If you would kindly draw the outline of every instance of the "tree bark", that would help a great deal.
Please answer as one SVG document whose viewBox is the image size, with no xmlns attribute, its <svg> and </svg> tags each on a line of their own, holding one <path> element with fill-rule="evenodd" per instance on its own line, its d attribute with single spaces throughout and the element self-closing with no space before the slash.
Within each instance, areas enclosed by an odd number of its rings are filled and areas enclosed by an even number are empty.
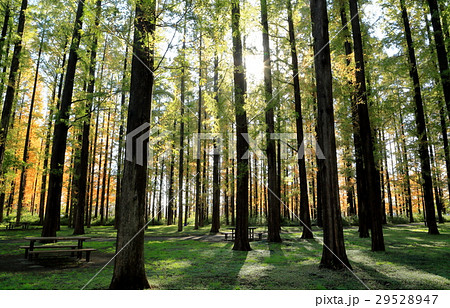
<svg viewBox="0 0 450 308">
<path fill-rule="evenodd" d="M 439 68 L 440 72 L 441 82 L 443 90 L 445 102 L 447 109 L 447 114 L 450 121 L 450 77 L 448 60 L 447 56 L 447 52 L 445 46 L 438 5 L 438 0 L 427 0 L 430 10 L 432 26 L 433 26 L 433 34 L 435 41 Z"/>
<path fill-rule="evenodd" d="M 200 183 L 201 169 L 201 162 L 200 158 L 201 152 L 201 140 L 198 139 L 196 145 L 197 149 L 196 166 L 196 175 L 195 184 L 196 188 L 195 203 L 195 224 L 194 229 L 198 229 L 200 224 L 201 204 L 201 187 Z M 198 97 L 197 132 L 199 134 L 201 133 L 202 117 L 202 80 L 203 76 L 202 67 L 202 35 L 200 31 L 199 44 L 200 44 L 199 49 L 199 76 L 198 93 L 199 91 Z"/>
<path fill-rule="evenodd" d="M 401 136 L 401 142 L 403 155 L 404 165 L 405 169 L 404 170 L 405 175 L 406 197 L 406 206 L 409 213 L 409 218 L 411 223 L 415 222 L 414 221 L 413 213 L 411 188 L 409 170 L 409 162 L 407 153 L 406 142 L 406 137 L 404 127 L 404 123 L 402 114 L 402 110 L 400 108 L 400 114 Z"/>
<path fill-rule="evenodd" d="M 22 0 L 19 17 L 18 24 L 17 32 L 16 36 L 17 36 L 12 57 L 8 82 L 5 99 L 4 103 L 1 117 L 0 138 L 0 170 L 3 170 L 3 164 L 5 149 L 6 142 L 10 125 L 10 121 L 16 90 L 17 76 L 19 72 L 21 51 L 22 51 L 22 43 L 23 33 L 25 25 L 26 16 L 26 12 L 28 4 L 28 0 Z"/>
<path fill-rule="evenodd" d="M 367 208 L 370 219 L 372 240 L 372 251 L 385 251 L 382 226 L 381 189 L 379 176 L 374 157 L 374 148 L 368 106 L 363 50 L 360 23 L 358 12 L 357 0 L 349 0 L 350 10 L 354 47 L 354 54 L 356 70 L 356 95 L 357 109 L 359 121 L 359 131 L 360 133 L 362 154 L 367 186 Z"/>
<path fill-rule="evenodd" d="M 405 36 L 407 43 L 407 47 L 409 63 L 409 72 L 413 83 L 414 93 L 416 126 L 419 142 L 419 154 L 423 184 L 424 198 L 427 224 L 429 234 L 439 234 L 437 227 L 435 215 L 435 211 L 433 199 L 433 188 L 430 162 L 430 158 L 428 150 L 428 141 L 426 129 L 424 112 L 419 79 L 415 54 L 407 11 L 403 0 L 400 0 L 400 4 L 402 12 L 402 18 L 405 32 Z"/>
<path fill-rule="evenodd" d="M 294 94 L 296 117 L 297 140 L 298 148 L 298 158 L 300 189 L 300 216 L 303 227 L 302 239 L 310 239 L 314 237 L 311 230 L 311 221 L 309 209 L 308 192 L 307 182 L 306 163 L 305 153 L 300 153 L 300 145 L 303 141 L 304 137 L 302 108 L 301 103 L 301 94 L 299 76 L 299 72 L 294 26 L 292 14 L 291 0 L 286 0 L 288 17 L 289 36 L 292 64 L 292 70 L 294 85 Z"/>
<path fill-rule="evenodd" d="M 441 131 L 443 142 L 444 149 L 445 161 L 447 177 L 447 186 L 449 193 L 450 191 L 450 150 L 448 141 L 447 128 L 445 116 L 445 109 L 444 111 L 445 106 L 440 107 L 440 121 Z"/>
<path fill-rule="evenodd" d="M 63 91 L 59 111 L 55 122 L 50 169 L 48 193 L 46 211 L 42 233 L 42 237 L 49 237 L 56 236 L 56 232 L 59 227 L 59 222 L 61 195 L 67 136 L 69 125 L 69 112 L 72 101 L 75 74 L 78 57 L 78 50 L 81 38 L 82 18 L 84 6 L 84 0 L 79 0 L 78 5 L 72 39 Z"/>
<path fill-rule="evenodd" d="M 16 224 L 20 224 L 23 202 L 24 197 L 27 179 L 27 167 L 29 155 L 28 155 L 30 144 L 31 129 L 32 127 L 33 115 L 37 85 L 39 74 L 39 69 L 41 60 L 42 50 L 43 45 L 45 36 L 45 31 L 44 29 L 41 39 L 39 49 L 37 62 L 31 99 L 30 103 L 29 116 L 28 118 L 26 134 L 22 160 L 23 164 L 21 168 L 21 174 L 19 188 L 19 194 L 18 198 L 17 207 Z"/>
<path fill-rule="evenodd" d="M 213 200 L 212 219 L 212 223 L 210 233 L 218 233 L 220 229 L 220 171 L 219 173 L 220 167 L 219 168 L 220 160 L 220 150 L 217 143 L 217 140 L 214 140 L 214 145 L 213 168 Z M 219 77 L 219 73 L 218 69 L 219 61 L 216 53 L 214 60 L 214 95 L 215 103 L 219 106 Z"/>
<path fill-rule="evenodd" d="M 0 37 L 0 66 L 2 62 L 3 50 L 6 39 L 8 28 L 10 16 L 10 5 L 9 1 L 8 1 L 5 6 L 4 17 L 3 26 L 2 24 L 2 29 Z M 3 93 L 1 91 L 0 94 L 0 98 L 1 98 Z"/>
<path fill-rule="evenodd" d="M 184 164 L 184 137 L 185 131 L 184 117 L 185 95 L 185 63 L 186 41 L 186 21 L 184 27 L 184 34 L 182 48 L 182 57 L 181 82 L 180 113 L 181 113 L 180 124 L 180 136 L 179 162 L 179 170 L 178 193 L 178 232 L 181 232 L 183 229 L 183 190 Z"/>
<path fill-rule="evenodd" d="M 343 233 L 339 200 L 338 173 L 337 166 L 334 119 L 332 91 L 331 61 L 330 54 L 327 9 L 325 0 L 311 0 L 310 5 L 312 26 L 312 34 L 314 38 L 314 59 L 316 79 L 316 84 L 318 112 L 318 121 L 317 125 L 318 133 L 318 142 L 326 159 L 321 160 L 319 167 L 322 189 L 321 187 L 323 211 L 323 224 L 324 244 L 321 262 L 321 266 L 332 269 L 340 269 L 344 267 L 351 267 L 346 254 Z"/>
<path fill-rule="evenodd" d="M 143 166 L 136 164 L 136 145 L 134 142 L 132 153 L 125 153 L 132 157 L 132 161 L 126 160 L 124 164 L 121 195 L 119 210 L 119 220 L 117 236 L 116 256 L 112 281 L 109 289 L 145 289 L 150 287 L 146 277 L 144 261 L 144 224 L 146 203 L 147 175 L 147 157 L 145 149 L 141 154 L 143 158 Z M 135 28 L 133 46 L 133 52 L 134 56 L 132 61 L 130 95 L 128 112 L 127 135 L 145 123 L 150 123 L 151 115 L 151 103 L 154 79 L 153 72 L 154 56 L 144 39 L 149 39 L 151 45 L 155 28 L 155 1 L 149 2 L 141 0 L 136 2 Z"/>
<path fill-rule="evenodd" d="M 88 83 L 86 94 L 88 95 L 85 107 L 85 116 L 82 127 L 82 140 L 79 166 L 80 174 L 77 175 L 76 182 L 78 189 L 76 205 L 77 205 L 76 215 L 74 218 L 74 235 L 80 235 L 84 234 L 84 217 L 86 205 L 86 198 L 87 182 L 89 162 L 89 143 L 90 137 L 91 117 L 93 101 L 93 97 L 95 86 L 95 78 L 96 62 L 98 43 L 98 33 L 97 33 L 100 21 L 102 4 L 101 0 L 96 0 L 96 15 L 94 25 L 94 32 L 90 55 L 90 61 Z"/>
<path fill-rule="evenodd" d="M 261 21 L 263 28 L 262 34 L 263 38 L 263 45 L 264 55 L 263 59 L 264 63 L 264 94 L 266 105 L 265 113 L 266 133 L 266 150 L 268 170 L 268 188 L 269 192 L 268 199 L 268 242 L 281 242 L 280 231 L 280 185 L 278 184 L 276 148 L 275 141 L 271 135 L 275 133 L 274 114 L 274 106 L 272 84 L 272 73 L 270 56 L 269 35 L 267 9 L 267 5 L 266 0 L 261 0 Z"/>
<path fill-rule="evenodd" d="M 109 147 L 109 143 L 110 137 L 109 139 L 110 124 L 111 110 L 108 110 L 107 124 L 106 137 L 106 144 L 104 158 L 103 172 L 102 179 L 101 201 L 100 204 L 100 221 L 101 225 L 105 225 L 105 199 L 107 175 L 108 157 Z"/>
<path fill-rule="evenodd" d="M 243 62 L 242 47 L 240 27 L 240 7 L 239 0 L 232 0 L 231 20 L 233 51 L 234 75 L 234 91 L 236 126 L 237 174 L 236 178 L 237 182 L 236 199 L 236 227 L 235 240 L 233 250 L 244 251 L 250 251 L 251 249 L 248 238 L 248 160 L 243 158 L 248 150 L 248 145 L 243 135 L 248 133 L 246 112 L 244 108 L 246 92 L 246 80 Z"/>
</svg>

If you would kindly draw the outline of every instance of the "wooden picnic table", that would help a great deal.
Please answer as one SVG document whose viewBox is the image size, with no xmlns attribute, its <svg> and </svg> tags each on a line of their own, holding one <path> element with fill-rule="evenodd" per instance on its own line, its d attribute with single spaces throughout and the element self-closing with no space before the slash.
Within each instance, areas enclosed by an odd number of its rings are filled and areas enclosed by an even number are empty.
<svg viewBox="0 0 450 308">
<path fill-rule="evenodd" d="M 57 253 L 70 252 L 72 257 L 76 251 L 78 259 L 81 259 L 83 251 L 86 253 L 86 261 L 90 262 L 89 261 L 90 252 L 97 249 L 83 248 L 84 241 L 92 239 L 90 237 L 78 236 L 65 236 L 63 237 L 25 237 L 25 240 L 28 240 L 30 242 L 28 246 L 21 246 L 21 248 L 25 249 L 25 258 L 31 260 L 33 255 L 39 256 L 38 255 L 41 251 L 35 251 L 35 249 L 43 249 L 50 248 L 55 250 L 50 250 L 42 251 L 44 253 Z M 77 241 L 77 245 L 42 245 L 36 246 L 35 243 L 41 241 L 47 242 L 70 241 Z M 71 248 L 69 249 L 61 249 L 63 248 Z"/>
<path fill-rule="evenodd" d="M 249 240 L 255 240 L 255 233 L 256 227 L 248 227 L 248 236 Z M 231 234 L 231 239 L 234 240 L 235 236 L 235 227 L 231 227 L 227 229 L 230 229 L 232 231 Z M 260 238 L 261 240 L 261 235 Z"/>
</svg>

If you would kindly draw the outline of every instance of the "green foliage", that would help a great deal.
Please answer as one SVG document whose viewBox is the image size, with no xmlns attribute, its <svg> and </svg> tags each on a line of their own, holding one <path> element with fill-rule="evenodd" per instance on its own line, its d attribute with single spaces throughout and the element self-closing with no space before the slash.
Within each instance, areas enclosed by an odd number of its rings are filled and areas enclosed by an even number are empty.
<svg viewBox="0 0 450 308">
<path fill-rule="evenodd" d="M 359 219 L 357 215 L 352 215 L 354 216 L 343 216 L 342 219 L 342 225 L 345 227 L 354 226 L 358 226 L 359 224 Z"/>
</svg>

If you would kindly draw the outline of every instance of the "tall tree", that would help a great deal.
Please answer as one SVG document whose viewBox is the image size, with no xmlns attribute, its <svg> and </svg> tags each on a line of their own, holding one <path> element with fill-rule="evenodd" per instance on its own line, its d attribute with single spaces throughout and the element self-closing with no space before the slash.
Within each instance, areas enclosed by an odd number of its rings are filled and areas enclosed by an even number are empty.
<svg viewBox="0 0 450 308">
<path fill-rule="evenodd" d="M 67 135 L 69 127 L 69 113 L 72 100 L 75 74 L 78 57 L 78 50 L 81 38 L 82 20 L 84 5 L 85 0 L 80 0 L 78 3 L 69 55 L 63 91 L 59 108 L 55 121 L 51 159 L 50 166 L 50 171 L 48 191 L 46 211 L 42 233 L 42 236 L 47 237 L 55 236 L 59 226 L 60 207 L 64 165 L 66 147 Z"/>
<path fill-rule="evenodd" d="M 219 172 L 220 156 L 220 151 L 218 146 L 218 142 L 215 138 L 214 143 L 213 170 L 213 200 L 212 217 L 212 221 L 210 233 L 218 233 L 220 228 L 220 176 Z M 219 70 L 219 62 L 217 54 L 217 51 L 215 51 L 214 62 L 214 99 L 217 106 L 219 105 Z"/>
<path fill-rule="evenodd" d="M 383 251 L 385 250 L 382 226 L 381 189 L 380 184 L 379 173 L 376 166 L 374 155 L 374 147 L 368 107 L 368 99 L 366 87 L 365 69 L 364 60 L 363 49 L 357 0 L 349 0 L 350 10 L 354 47 L 354 55 L 356 70 L 356 98 L 359 123 L 359 129 L 362 147 L 362 151 L 367 187 L 367 204 L 369 208 L 371 220 L 372 251 Z"/>
<path fill-rule="evenodd" d="M 447 114 L 450 121 L 450 75 L 447 51 L 445 46 L 444 39 L 441 22 L 439 9 L 437 0 L 427 0 L 430 10 L 432 26 L 433 26 L 433 34 L 435 41 L 437 56 L 441 79 L 445 102 L 447 109 Z"/>
<path fill-rule="evenodd" d="M 45 36 L 45 32 L 43 30 L 39 46 L 38 56 L 36 64 L 36 68 L 31 99 L 28 119 L 22 161 L 23 163 L 21 170 L 21 174 L 19 188 L 19 194 L 18 198 L 17 207 L 16 223 L 20 224 L 23 202 L 24 197 L 27 179 L 27 167 L 29 156 L 29 151 L 31 140 L 30 141 L 32 125 L 37 86 L 39 74 L 39 70 L 41 61 L 42 50 L 44 42 Z"/>
<path fill-rule="evenodd" d="M 10 70 L 8 82 L 5 99 L 2 112 L 0 127 L 0 170 L 3 170 L 3 164 L 5 149 L 6 141 L 8 134 L 8 130 L 10 125 L 10 121 L 16 90 L 17 77 L 19 72 L 20 60 L 22 48 L 22 41 L 25 24 L 26 16 L 26 12 L 28 4 L 28 0 L 22 0 L 19 17 L 17 30 L 16 39 L 14 46 L 13 57 L 12 55 Z"/>
<path fill-rule="evenodd" d="M 294 28 L 291 0 L 286 0 L 288 20 L 289 39 L 291 52 L 292 70 L 294 85 L 294 96 L 296 116 L 297 141 L 300 152 L 300 145 L 303 141 L 304 137 L 302 107 L 299 74 L 299 70 L 295 35 Z M 311 222 L 309 209 L 308 192 L 305 154 L 299 152 L 298 160 L 300 183 L 300 216 L 303 226 L 302 238 L 307 239 L 314 238 L 311 229 Z"/>
<path fill-rule="evenodd" d="M 433 196 L 433 188 L 430 161 L 430 155 L 428 149 L 428 139 L 427 135 L 422 97 L 415 53 L 408 16 L 404 0 L 400 0 L 401 11 L 407 46 L 409 65 L 409 73 L 413 83 L 414 93 L 416 126 L 419 142 L 419 154 L 423 187 L 426 218 L 429 234 L 440 234 L 437 228 Z"/>
<path fill-rule="evenodd" d="M 90 58 L 88 80 L 88 84 L 86 94 L 88 95 L 85 107 L 85 114 L 82 127 L 82 139 L 79 166 L 80 173 L 77 178 L 77 182 L 78 191 L 76 204 L 77 206 L 76 214 L 74 218 L 74 235 L 79 235 L 84 234 L 84 219 L 85 209 L 87 204 L 86 200 L 87 182 L 89 163 L 89 145 L 90 135 L 91 119 L 93 100 L 94 100 L 93 96 L 95 88 L 95 76 L 98 41 L 98 28 L 100 23 L 101 9 L 102 4 L 101 0 L 96 0 L 96 14 L 94 24 L 92 45 L 90 52 Z"/>
<path fill-rule="evenodd" d="M 314 58 L 316 81 L 316 88 L 318 112 L 317 121 L 318 143 L 321 148 L 326 159 L 320 161 L 319 168 L 319 175 L 321 184 L 321 188 L 323 212 L 323 222 L 324 244 L 321 262 L 321 266 L 333 269 L 339 269 L 345 266 L 350 267 L 345 248 L 340 210 L 335 133 L 332 91 L 331 61 L 330 54 L 327 9 L 325 0 L 311 0 L 310 4 L 312 27 L 312 33 L 314 40 Z"/>
<path fill-rule="evenodd" d="M 181 114 L 180 125 L 180 134 L 179 147 L 180 145 L 179 154 L 179 164 L 178 203 L 178 232 L 181 232 L 183 229 L 183 199 L 182 195 L 183 191 L 182 186 L 183 188 L 184 164 L 184 133 L 185 128 L 184 117 L 185 95 L 186 82 L 185 77 L 185 68 L 186 36 L 186 22 L 185 20 L 184 29 L 184 37 L 182 47 L 182 58 L 181 79 L 181 83 L 180 109 Z M 184 214 L 187 215 L 187 213 Z"/>
<path fill-rule="evenodd" d="M 264 54 L 263 58 L 264 64 L 264 95 L 266 106 L 265 112 L 266 132 L 266 141 L 267 143 L 266 150 L 268 169 L 268 187 L 269 191 L 268 200 L 268 241 L 273 242 L 281 242 L 280 231 L 280 195 L 277 172 L 277 166 L 275 141 L 271 135 L 275 132 L 274 115 L 274 103 L 272 85 L 272 72 L 270 56 L 269 31 L 268 22 L 267 5 L 266 0 L 261 0 L 261 21 L 263 28 L 262 34 L 263 40 L 263 46 Z"/>
<path fill-rule="evenodd" d="M 0 66 L 2 63 L 3 50 L 6 39 L 8 28 L 10 16 L 10 5 L 9 0 L 6 3 L 4 10 L 4 17 L 1 34 L 0 35 Z M 0 92 L 0 98 L 1 98 L 3 93 Z"/>
<path fill-rule="evenodd" d="M 248 238 L 248 179 L 249 175 L 248 170 L 248 160 L 243 157 L 248 152 L 248 146 L 244 134 L 248 133 L 247 119 L 246 112 L 244 108 L 247 87 L 246 82 L 246 78 L 243 63 L 242 46 L 240 26 L 240 17 L 241 17 L 239 0 L 231 0 L 231 21 L 233 52 L 234 74 L 234 98 L 236 125 L 236 155 L 237 172 L 236 179 L 237 183 L 236 188 L 236 227 L 235 240 L 233 250 L 246 251 L 250 251 L 251 249 Z"/>
<path fill-rule="evenodd" d="M 146 276 L 144 262 L 144 225 L 146 202 L 147 176 L 147 158 L 146 151 L 139 153 L 143 158 L 144 165 L 138 165 L 136 161 L 136 144 L 133 143 L 132 153 L 127 153 L 130 149 L 126 149 L 126 155 L 133 158 L 124 162 L 121 197 L 119 209 L 119 219 L 116 250 L 118 253 L 115 260 L 113 277 L 109 289 L 141 289 L 150 288 Z M 153 71 L 154 63 L 154 55 L 151 47 L 155 30 L 156 16 L 156 1 L 137 0 L 136 4 L 135 19 L 135 27 L 133 45 L 133 56 L 131 71 L 131 81 L 127 125 L 127 134 L 131 133 L 140 126 L 150 122 L 151 104 L 154 79 Z"/>
</svg>

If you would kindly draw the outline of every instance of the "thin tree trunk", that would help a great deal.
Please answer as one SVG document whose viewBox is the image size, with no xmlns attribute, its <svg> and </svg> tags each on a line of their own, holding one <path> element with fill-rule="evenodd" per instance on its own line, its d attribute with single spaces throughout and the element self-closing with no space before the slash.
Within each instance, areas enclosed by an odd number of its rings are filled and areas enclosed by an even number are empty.
<svg viewBox="0 0 450 308">
<path fill-rule="evenodd" d="M 370 218 L 372 241 L 372 251 L 383 251 L 385 250 L 382 226 L 381 197 L 381 190 L 379 176 L 374 157 L 374 148 L 368 106 L 363 50 L 357 0 L 350 0 L 350 13 L 352 17 L 352 27 L 354 47 L 354 53 L 356 69 L 356 97 L 359 122 L 359 129 L 362 147 L 362 155 L 364 162 L 365 175 L 367 180 L 367 197 L 368 213 Z"/>
<path fill-rule="evenodd" d="M 401 135 L 401 142 L 405 169 L 404 171 L 405 175 L 406 197 L 406 204 L 409 214 L 410 222 L 413 223 L 414 221 L 413 215 L 412 198 L 410 179 L 409 170 L 409 162 L 407 153 L 406 142 L 406 138 L 402 113 L 402 111 L 400 108 L 400 113 Z"/>
<path fill-rule="evenodd" d="M 21 219 L 22 208 L 26 185 L 27 179 L 27 167 L 29 156 L 28 154 L 30 145 L 30 140 L 34 108 L 37 85 L 39 74 L 39 69 L 41 60 L 42 50 L 43 45 L 45 36 L 45 31 L 43 31 L 40 43 L 37 62 L 31 99 L 27 127 L 22 162 L 23 160 L 23 164 L 21 170 L 21 174 L 19 188 L 19 194 L 18 198 L 17 207 L 16 224 L 19 224 Z"/>
<path fill-rule="evenodd" d="M 419 153 L 421 169 L 421 173 L 423 181 L 424 197 L 425 207 L 429 234 L 439 234 L 436 223 L 434 203 L 433 201 L 432 180 L 430 162 L 430 158 L 428 150 L 428 141 L 426 129 L 424 112 L 419 79 L 415 54 L 407 12 L 404 2 L 404 0 L 400 0 L 403 21 L 408 50 L 409 68 L 410 76 L 413 82 L 414 91 L 415 111 L 416 125 L 419 142 Z"/>
<path fill-rule="evenodd" d="M 85 116 L 82 127 L 82 140 L 81 144 L 79 174 L 77 174 L 76 185 L 78 189 L 76 205 L 77 205 L 76 215 L 74 218 L 74 235 L 79 235 L 84 234 L 84 218 L 86 203 L 86 198 L 87 182 L 89 162 L 89 145 L 90 135 L 91 117 L 95 84 L 95 76 L 96 62 L 98 43 L 98 35 L 97 33 L 100 21 L 102 4 L 101 0 L 96 0 L 96 16 L 94 26 L 93 40 L 90 55 L 90 61 L 88 83 L 86 94 L 88 95 L 87 102 L 85 106 Z"/>
<path fill-rule="evenodd" d="M 270 56 L 269 35 L 267 9 L 267 5 L 266 0 L 261 0 L 261 21 L 263 28 L 262 37 L 263 35 L 264 65 L 264 94 L 266 106 L 265 112 L 266 134 L 266 150 L 268 169 L 268 188 L 269 192 L 268 201 L 268 242 L 281 242 L 280 231 L 280 193 L 277 172 L 277 162 L 275 140 L 270 136 L 275 132 L 274 115 L 274 106 L 272 86 L 272 73 Z"/>
<path fill-rule="evenodd" d="M 301 94 L 299 76 L 299 72 L 294 26 L 292 14 L 291 0 L 287 0 L 288 25 L 289 29 L 289 35 L 291 54 L 293 79 L 294 83 L 294 94 L 296 117 L 297 141 L 299 151 L 298 154 L 298 159 L 300 190 L 300 216 L 303 227 L 302 239 L 310 239 L 314 237 L 311 230 L 311 221 L 309 207 L 307 182 L 306 163 L 305 153 L 300 153 L 300 144 L 304 141 L 303 120 L 301 101 Z"/>
<path fill-rule="evenodd" d="M 12 58 L 11 62 L 9 78 L 7 87 L 6 94 L 1 117 L 0 138 L 0 170 L 3 170 L 3 164 L 6 142 L 7 137 L 10 124 L 10 120 L 17 88 L 16 90 L 17 77 L 19 72 L 20 62 L 20 57 L 22 49 L 22 40 L 25 23 L 26 16 L 25 11 L 27 10 L 28 2 L 27 0 L 22 0 L 19 18 L 15 44 Z"/>
<path fill-rule="evenodd" d="M 185 128 L 184 119 L 185 92 L 185 63 L 186 41 L 186 22 L 184 25 L 184 36 L 182 48 L 183 60 L 181 72 L 181 83 L 180 112 L 181 116 L 180 129 L 180 136 L 179 162 L 178 200 L 178 232 L 181 232 L 183 229 L 183 190 L 184 164 L 184 133 Z"/>
<path fill-rule="evenodd" d="M 201 163 L 200 159 L 201 151 L 201 141 L 199 138 L 196 142 L 197 157 L 196 158 L 196 185 L 195 208 L 195 222 L 194 229 L 198 229 L 200 224 L 201 190 L 200 181 Z M 198 96 L 198 111 L 197 118 L 198 116 L 197 127 L 197 133 L 201 135 L 202 115 L 202 80 L 203 76 L 202 67 L 202 34 L 200 31 L 199 40 L 199 73 Z"/>
<path fill-rule="evenodd" d="M 445 106 L 440 107 L 440 120 L 441 132 L 443 141 L 444 151 L 444 155 L 447 174 L 447 185 L 448 191 L 450 194 L 450 151 L 447 132 L 447 126 L 445 116 L 445 109 L 444 111 Z"/>
<path fill-rule="evenodd" d="M 387 157 L 387 148 L 385 145 L 385 150 L 383 151 L 384 157 L 385 166 L 386 172 L 386 179 L 388 198 L 389 215 L 392 219 L 393 215 L 393 205 L 391 189 L 389 174 L 389 169 Z M 386 145 L 384 130 L 382 133 L 382 143 Z"/>
<path fill-rule="evenodd" d="M 220 171 L 220 151 L 217 144 L 217 140 L 214 140 L 214 145 L 213 168 L 213 200 L 212 219 L 212 223 L 210 233 L 218 233 L 220 229 Z M 214 62 L 214 94 L 215 104 L 219 105 L 219 83 L 218 69 L 219 61 L 217 55 L 215 55 Z"/>
<path fill-rule="evenodd" d="M 0 66 L 2 63 L 3 49 L 5 44 L 8 28 L 10 16 L 10 5 L 9 1 L 11 0 L 6 0 L 8 1 L 5 6 L 4 15 L 4 19 L 2 27 L 2 29 L 0 37 Z M 2 90 L 0 93 L 0 99 L 1 99 L 3 92 Z"/>
<path fill-rule="evenodd" d="M 104 225 L 105 221 L 105 212 L 104 214 L 105 208 L 104 209 L 105 202 L 105 198 L 106 190 L 107 182 L 106 184 L 107 179 L 108 159 L 109 143 L 110 137 L 109 139 L 110 124 L 111 110 L 108 110 L 107 124 L 106 139 L 106 144 L 104 158 L 103 172 L 102 179 L 102 189 L 101 193 L 100 212 L 100 221 L 101 225 Z"/>
</svg>

